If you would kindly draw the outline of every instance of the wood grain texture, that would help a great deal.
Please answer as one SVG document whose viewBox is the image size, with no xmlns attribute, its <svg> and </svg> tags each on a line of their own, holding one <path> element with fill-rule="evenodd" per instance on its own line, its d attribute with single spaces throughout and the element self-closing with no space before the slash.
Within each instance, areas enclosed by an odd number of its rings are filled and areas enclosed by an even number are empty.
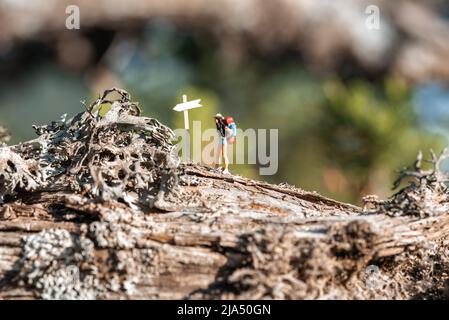
<svg viewBox="0 0 449 320">
<path fill-rule="evenodd" d="M 75 248 L 58 266 L 77 265 L 81 274 L 94 274 L 100 283 L 98 292 L 92 298 L 162 299 L 199 298 L 216 297 L 214 285 L 223 286 L 217 291 L 220 298 L 241 297 L 232 290 L 226 291 L 226 271 L 231 273 L 245 265 L 241 263 L 250 256 L 245 245 L 247 237 L 261 233 L 267 238 L 293 234 L 294 240 L 284 241 L 298 252 L 305 248 L 320 248 L 323 262 L 331 265 L 335 276 L 339 276 L 338 270 L 352 269 L 352 284 L 363 286 L 364 269 L 373 262 L 400 255 L 429 243 L 438 243 L 449 236 L 449 217 L 447 213 L 423 219 L 409 216 L 393 217 L 381 214 L 364 214 L 360 208 L 342 203 L 299 189 L 268 184 L 236 176 L 224 176 L 211 169 L 192 164 L 184 164 L 181 179 L 195 182 L 195 186 L 184 186 L 180 195 L 181 203 L 177 202 L 168 211 L 153 210 L 137 212 L 118 202 L 97 203 L 80 195 L 53 191 L 27 195 L 19 201 L 1 205 L 0 232 L 0 297 L 4 299 L 42 298 L 43 290 L 26 282 L 27 274 L 23 272 L 24 239 L 34 234 L 56 229 L 66 230 L 75 237 L 85 237 L 95 244 L 88 260 L 74 261 Z M 304 278 L 304 298 L 333 297 L 331 293 L 339 292 L 339 298 L 359 298 L 382 297 L 382 293 L 374 290 L 350 290 L 349 279 L 333 279 L 324 285 L 318 283 L 321 276 L 327 276 L 323 270 Z M 94 272 L 83 264 L 95 266 Z M 309 289 L 321 286 L 321 292 Z M 38 271 L 45 275 L 48 270 L 44 268 Z M 272 295 L 275 298 L 285 298 L 280 294 Z M 270 297 L 265 291 L 261 297 Z M 410 298 L 405 294 L 397 298 Z M 116 286 L 111 285 L 116 280 Z"/>
<path fill-rule="evenodd" d="M 396 185 L 410 177 L 415 180 L 386 201 L 367 195 L 364 209 L 337 201 L 287 185 L 275 185 L 234 175 L 223 175 L 220 171 L 198 164 L 182 162 L 174 150 L 172 130 L 155 119 L 141 116 L 138 103 L 132 102 L 130 94 L 119 88 L 108 89 L 84 111 L 67 121 L 59 121 L 35 128 L 39 138 L 14 146 L 0 148 L 0 299 L 289 299 L 373 299 L 448 298 L 448 278 L 449 192 L 445 184 L 449 179 L 437 166 L 448 153 L 432 154 L 433 169 L 423 171 L 421 152 L 411 170 L 402 170 Z M 102 116 L 98 112 L 103 104 L 110 104 L 110 110 Z M 109 101 L 112 93 L 119 97 Z"/>
</svg>

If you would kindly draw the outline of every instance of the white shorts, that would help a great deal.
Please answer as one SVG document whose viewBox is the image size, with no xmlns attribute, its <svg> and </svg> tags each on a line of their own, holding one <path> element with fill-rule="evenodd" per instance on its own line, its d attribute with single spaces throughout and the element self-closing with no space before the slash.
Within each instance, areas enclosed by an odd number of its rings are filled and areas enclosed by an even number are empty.
<svg viewBox="0 0 449 320">
<path fill-rule="evenodd" d="M 219 145 L 227 145 L 228 141 L 227 143 L 227 138 L 225 137 L 221 137 L 220 135 L 219 140 Z"/>
</svg>

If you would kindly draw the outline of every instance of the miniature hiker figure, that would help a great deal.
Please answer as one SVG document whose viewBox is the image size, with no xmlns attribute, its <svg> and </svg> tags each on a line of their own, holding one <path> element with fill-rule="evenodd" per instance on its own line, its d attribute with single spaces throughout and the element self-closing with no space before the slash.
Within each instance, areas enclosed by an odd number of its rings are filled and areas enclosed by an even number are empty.
<svg viewBox="0 0 449 320">
<path fill-rule="evenodd" d="M 227 155 L 227 141 L 226 137 L 227 131 L 226 129 L 227 125 L 226 125 L 224 117 L 219 113 L 218 113 L 213 117 L 215 118 L 215 122 L 219 137 L 218 150 L 216 154 L 216 168 L 219 169 L 221 164 L 221 157 L 223 157 L 224 163 L 224 168 L 223 173 L 227 174 L 228 172 L 229 174 L 228 167 L 229 161 Z"/>
<path fill-rule="evenodd" d="M 216 168 L 220 168 L 221 162 L 221 158 L 222 156 L 224 161 L 224 165 L 223 174 L 229 174 L 228 166 L 229 162 L 227 154 L 227 144 L 234 144 L 237 131 L 236 125 L 232 117 L 224 117 L 219 113 L 217 113 L 214 118 L 219 136 L 219 140 L 218 151 L 216 157 Z"/>
</svg>

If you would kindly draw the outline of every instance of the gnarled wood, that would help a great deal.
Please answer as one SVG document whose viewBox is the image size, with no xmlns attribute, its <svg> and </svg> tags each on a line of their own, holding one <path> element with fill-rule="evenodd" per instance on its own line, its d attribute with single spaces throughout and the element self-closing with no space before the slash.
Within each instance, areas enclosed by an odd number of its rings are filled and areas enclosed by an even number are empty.
<svg viewBox="0 0 449 320">
<path fill-rule="evenodd" d="M 48 157 L 30 150 L 30 142 L 17 146 L 3 148 L 4 156 L 14 151 L 14 159 L 36 183 L 33 187 L 19 180 L 9 189 L 0 190 L 5 202 L 0 205 L 0 299 L 6 299 L 154 299 L 266 298 L 295 299 L 447 298 L 449 217 L 447 191 L 441 182 L 446 178 L 437 170 L 420 172 L 419 183 L 408 186 L 386 202 L 372 197 L 365 198 L 375 206 L 369 211 L 290 186 L 269 184 L 234 175 L 223 175 L 218 171 L 198 164 L 177 162 L 170 152 L 171 147 L 162 134 L 168 131 L 162 125 L 147 118 L 139 118 L 132 107 L 129 95 L 122 95 L 122 100 L 111 102 L 116 113 L 94 121 L 98 116 L 92 108 L 67 123 L 56 123 L 51 127 L 40 127 L 44 138 L 38 141 L 51 150 L 64 144 L 66 152 L 75 152 L 70 161 Z M 13 165 L 2 162 L 0 173 L 16 179 Z M 123 168 L 124 161 L 129 171 L 118 181 L 113 168 Z M 126 118 L 128 130 L 120 130 L 111 121 L 122 123 Z M 35 172 L 44 167 L 51 174 L 43 179 Z M 77 139 L 64 139 L 75 131 L 83 128 Z M 119 149 L 116 145 L 126 137 L 132 140 Z M 10 181 L 0 180 L 0 185 L 11 186 Z M 57 167 L 62 165 L 68 166 L 61 174 Z M 103 173 L 96 178 L 91 176 L 96 170 Z M 144 135 L 137 134 L 132 130 L 146 130 Z M 135 121 L 143 125 L 131 130 Z M 103 132 L 103 123 L 108 123 L 108 130 Z M 109 151 L 118 150 L 119 158 Z"/>
</svg>

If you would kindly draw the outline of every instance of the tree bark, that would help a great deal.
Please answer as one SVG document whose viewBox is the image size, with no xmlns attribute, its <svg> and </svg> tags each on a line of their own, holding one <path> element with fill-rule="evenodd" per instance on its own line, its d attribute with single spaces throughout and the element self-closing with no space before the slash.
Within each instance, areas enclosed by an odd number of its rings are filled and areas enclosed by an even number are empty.
<svg viewBox="0 0 449 320">
<path fill-rule="evenodd" d="M 54 122 L 48 126 L 35 128 L 40 135 L 38 139 L 15 146 L 0 148 L 0 247 L 0 299 L 235 299 L 373 299 L 448 298 L 448 238 L 449 232 L 448 193 L 442 181 L 446 179 L 438 170 L 424 171 L 420 168 L 421 156 L 412 171 L 403 171 L 401 177 L 409 174 L 418 180 L 385 202 L 371 196 L 366 198 L 366 209 L 343 203 L 287 185 L 275 185 L 234 175 L 223 175 L 220 171 L 194 163 L 179 162 L 170 152 L 169 129 L 152 119 L 139 116 L 138 108 L 124 91 L 112 88 L 83 112 L 68 122 Z M 101 118 L 95 110 L 111 91 L 120 92 L 121 98 L 114 101 L 108 114 Z"/>
<path fill-rule="evenodd" d="M 234 176 L 224 176 L 210 169 L 192 164 L 184 164 L 182 178 L 195 182 L 195 186 L 184 186 L 182 198 L 188 200 L 165 211 L 157 210 L 137 212 L 120 203 L 113 202 L 97 203 L 80 195 L 58 191 L 31 193 L 17 201 L 1 206 L 0 231 L 0 298 L 7 299 L 51 298 L 47 291 L 53 292 L 53 297 L 93 298 L 162 299 L 233 297 L 258 298 L 377 298 L 381 297 L 410 298 L 419 293 L 411 288 L 404 292 L 394 287 L 400 284 L 393 279 L 391 292 L 383 292 L 378 288 L 366 288 L 366 267 L 376 264 L 397 270 L 411 268 L 411 261 L 385 262 L 389 258 L 415 252 L 425 244 L 438 243 L 447 248 L 447 237 L 449 233 L 449 217 L 448 213 L 423 219 L 409 216 L 393 217 L 382 214 L 364 214 L 360 208 L 332 200 L 300 189 L 278 186 Z M 58 260 L 58 268 L 77 265 L 80 280 L 58 276 L 66 282 L 83 282 L 83 273 L 91 274 L 92 269 L 99 284 L 79 286 L 64 283 L 59 296 L 57 288 L 39 288 L 34 281 L 27 283 L 29 273 L 37 272 L 37 277 L 48 277 L 47 271 L 50 267 L 30 266 L 31 259 L 43 259 L 42 266 L 47 266 L 47 255 L 38 253 L 33 257 L 24 247 L 25 240 L 34 235 L 52 234 L 49 230 L 66 230 L 74 240 L 60 252 L 49 258 Z M 276 255 L 276 248 L 284 252 L 285 248 L 298 251 L 313 250 L 317 251 L 297 264 L 307 274 L 295 280 L 303 282 L 303 292 L 270 292 L 269 288 L 283 282 L 290 271 L 286 260 L 276 269 L 264 270 L 264 265 L 247 265 L 244 261 L 261 250 L 263 255 Z M 253 290 L 236 289 L 231 276 L 242 270 L 249 272 L 267 272 L 266 276 L 278 278 L 272 283 L 259 282 Z M 85 250 L 76 244 L 83 236 L 94 244 L 88 260 L 79 262 L 74 256 Z M 58 242 L 31 239 L 38 248 L 38 241 L 56 246 Z M 271 242 L 273 249 L 263 249 L 263 241 Z M 255 243 L 262 248 L 251 251 L 251 246 Z M 444 287 L 445 277 L 440 276 L 440 286 Z M 385 269 L 384 274 L 394 277 L 394 273 Z M 319 277 L 330 278 L 322 283 Z"/>
</svg>

